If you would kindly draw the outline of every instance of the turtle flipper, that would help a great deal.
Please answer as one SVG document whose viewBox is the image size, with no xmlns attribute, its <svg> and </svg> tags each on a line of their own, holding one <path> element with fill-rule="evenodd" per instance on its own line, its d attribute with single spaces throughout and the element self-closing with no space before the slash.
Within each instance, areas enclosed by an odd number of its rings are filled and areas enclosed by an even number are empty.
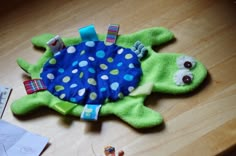
<svg viewBox="0 0 236 156">
<path fill-rule="evenodd" d="M 48 48 L 47 43 L 48 41 L 54 37 L 56 36 L 52 34 L 42 34 L 37 36 L 36 36 L 31 39 L 31 41 L 34 46 L 43 48 L 47 49 Z"/>
<path fill-rule="evenodd" d="M 42 56 L 41 60 L 38 61 L 37 65 L 35 65 L 31 64 L 24 60 L 25 59 L 19 58 L 17 59 L 17 63 L 21 68 L 23 70 L 30 75 L 32 79 L 39 78 L 40 78 L 39 73 L 40 75 L 40 71 L 44 63 L 51 57 L 51 53 L 47 52 Z"/>
<path fill-rule="evenodd" d="M 28 113 L 40 107 L 45 106 L 46 102 L 47 103 L 46 99 L 41 97 L 41 94 L 35 93 L 37 94 L 33 94 L 27 95 L 17 100 L 12 103 L 11 108 L 12 112 L 17 115 L 23 115 Z"/>
<path fill-rule="evenodd" d="M 152 36 L 153 38 L 151 46 L 152 45 L 160 45 L 170 41 L 174 38 L 174 34 L 172 32 L 165 28 L 161 27 L 157 28 L 154 28 L 153 31 Z"/>
<path fill-rule="evenodd" d="M 27 73 L 30 73 L 30 68 L 31 70 L 32 65 L 28 63 L 28 62 L 21 58 L 18 58 L 17 61 L 17 63 L 21 68 L 22 69 Z"/>
<path fill-rule="evenodd" d="M 134 97 L 128 96 L 121 100 L 116 102 L 117 103 L 111 103 L 104 105 L 101 109 L 100 114 L 102 115 L 113 114 L 117 116 L 135 128 L 146 128 L 153 127 L 159 125 L 163 122 L 163 119 L 161 115 L 157 112 L 143 105 L 144 97 Z"/>
<path fill-rule="evenodd" d="M 135 107 L 134 104 L 132 104 L 128 107 L 127 112 L 124 112 L 116 113 L 117 117 L 118 116 L 123 120 L 132 126 L 136 128 L 144 128 L 153 127 L 158 125 L 162 123 L 163 122 L 163 118 L 162 117 L 159 113 L 152 110 L 147 107 L 146 107 L 142 104 L 135 104 Z"/>
<path fill-rule="evenodd" d="M 31 39 L 32 44 L 37 47 L 46 48 L 44 49 L 48 50 L 50 49 L 47 44 L 47 42 L 56 36 L 57 35 L 49 34 L 43 34 L 36 36 Z M 80 43 L 82 41 L 80 37 L 76 37 L 72 38 L 62 38 L 63 42 L 66 46 L 74 45 Z M 104 35 L 99 35 L 102 36 L 104 39 Z"/>
<path fill-rule="evenodd" d="M 47 106 L 45 107 L 49 107 L 62 114 L 65 115 L 69 113 L 70 113 L 70 111 L 74 109 L 77 105 L 73 104 L 69 102 L 61 101 L 60 99 L 56 98 L 54 98 L 52 94 L 51 94 L 47 91 L 41 91 L 36 93 L 27 95 L 17 100 L 12 103 L 11 108 L 12 112 L 17 115 L 23 115 L 33 111 L 34 110 L 40 107 Z"/>
<path fill-rule="evenodd" d="M 172 32 L 165 28 L 161 27 L 152 27 L 154 28 L 150 28 L 139 31 L 131 34 L 125 35 L 120 35 L 117 40 L 117 44 L 128 48 L 133 46 L 134 43 L 138 40 L 142 43 L 143 43 L 144 46 L 151 47 L 155 45 L 159 45 L 167 42 L 173 39 L 174 38 L 174 34 Z"/>
<path fill-rule="evenodd" d="M 159 113 L 154 111 L 151 109 L 147 107 L 142 104 L 135 104 L 137 105 L 128 107 L 133 109 L 127 109 L 127 112 L 125 113 L 121 113 L 115 114 L 118 116 L 123 120 L 132 126 L 136 128 L 144 128 L 153 127 L 158 125 L 162 123 L 163 122 L 163 118 L 162 117 Z M 133 107 L 135 108 L 132 108 Z"/>
</svg>

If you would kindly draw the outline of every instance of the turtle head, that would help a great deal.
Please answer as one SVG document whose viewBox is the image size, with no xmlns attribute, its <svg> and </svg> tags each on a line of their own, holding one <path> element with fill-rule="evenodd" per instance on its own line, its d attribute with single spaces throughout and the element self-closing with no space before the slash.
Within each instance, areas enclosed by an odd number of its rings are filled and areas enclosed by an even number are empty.
<svg viewBox="0 0 236 156">
<path fill-rule="evenodd" d="M 204 65 L 200 62 L 192 57 L 184 55 L 179 54 L 167 53 L 161 53 L 163 54 L 158 54 L 158 58 L 157 62 L 158 66 L 155 78 L 154 90 L 158 92 L 170 93 L 175 94 L 185 93 L 193 90 L 199 86 L 205 78 L 207 74 L 207 71 Z"/>
</svg>

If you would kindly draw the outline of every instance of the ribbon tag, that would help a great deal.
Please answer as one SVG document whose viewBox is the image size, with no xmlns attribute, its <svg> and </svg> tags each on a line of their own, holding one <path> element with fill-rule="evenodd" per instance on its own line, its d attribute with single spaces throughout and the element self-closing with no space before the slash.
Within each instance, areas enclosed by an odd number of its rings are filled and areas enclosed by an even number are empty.
<svg viewBox="0 0 236 156">
<path fill-rule="evenodd" d="M 59 51 L 60 51 L 65 48 L 65 47 L 64 43 L 59 35 L 56 36 L 48 41 L 47 44 L 50 48 L 53 53 L 55 53 Z"/>
<path fill-rule="evenodd" d="M 106 43 L 110 44 L 114 44 L 116 41 L 118 34 L 119 29 L 119 25 L 117 24 L 110 24 L 108 28 L 107 36 L 106 39 Z"/>
<path fill-rule="evenodd" d="M 94 25 L 88 25 L 88 26 L 81 28 L 78 30 L 80 34 L 82 41 L 98 41 L 98 39 L 96 31 L 94 27 Z"/>
<path fill-rule="evenodd" d="M 47 89 L 45 85 L 41 79 L 33 79 L 31 80 L 27 80 L 23 82 L 26 90 L 27 94 L 31 94 L 39 91 L 45 90 Z"/>
<path fill-rule="evenodd" d="M 91 104 L 86 104 L 84 107 L 83 111 L 81 115 L 81 119 L 86 120 L 92 120 L 94 121 L 98 119 L 99 111 L 101 107 L 101 105 Z"/>
</svg>

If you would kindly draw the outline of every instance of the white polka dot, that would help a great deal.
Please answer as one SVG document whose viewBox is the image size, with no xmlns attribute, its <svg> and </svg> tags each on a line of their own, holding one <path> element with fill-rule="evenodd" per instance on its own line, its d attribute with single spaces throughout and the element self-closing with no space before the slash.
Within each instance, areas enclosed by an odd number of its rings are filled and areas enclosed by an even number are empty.
<svg viewBox="0 0 236 156">
<path fill-rule="evenodd" d="M 47 78 L 51 80 L 55 78 L 53 74 L 52 73 L 48 73 L 47 76 Z"/>
<path fill-rule="evenodd" d="M 88 65 L 88 62 L 86 61 L 81 61 L 80 63 L 79 61 L 79 66 L 82 67 L 84 67 Z"/>
<path fill-rule="evenodd" d="M 112 90 L 117 90 L 119 87 L 119 83 L 117 82 L 115 82 L 110 85 L 110 86 Z"/>
<path fill-rule="evenodd" d="M 102 74 L 101 79 L 106 80 L 110 79 L 109 78 L 107 75 L 103 75 Z"/>
<path fill-rule="evenodd" d="M 81 88 L 78 92 L 78 95 L 81 96 L 83 96 L 84 95 L 86 90 L 85 89 L 84 87 L 82 90 Z"/>
<path fill-rule="evenodd" d="M 73 69 L 75 70 L 72 70 L 73 75 L 74 74 L 78 72 L 78 69 Z"/>
<path fill-rule="evenodd" d="M 72 84 L 71 83 L 70 88 L 74 88 L 78 86 L 77 84 Z"/>
<path fill-rule="evenodd" d="M 131 92 L 134 90 L 134 87 L 130 86 L 129 88 L 128 86 L 128 91 Z"/>
<path fill-rule="evenodd" d="M 95 61 L 95 58 L 93 57 L 89 57 L 87 58 L 91 61 Z"/>
<path fill-rule="evenodd" d="M 62 94 L 59 96 L 61 100 L 62 99 L 65 98 L 66 95 L 64 94 Z"/>
<path fill-rule="evenodd" d="M 57 52 L 53 55 L 56 56 L 57 56 L 61 54 L 60 50 L 59 52 Z"/>
<path fill-rule="evenodd" d="M 67 52 L 70 53 L 74 53 L 76 50 L 74 46 L 71 46 L 67 48 Z"/>
<path fill-rule="evenodd" d="M 133 63 L 130 63 L 129 66 L 129 68 L 134 68 L 135 67 Z"/>
<path fill-rule="evenodd" d="M 83 50 L 80 52 L 80 56 L 81 55 L 85 54 L 85 50 Z"/>
<path fill-rule="evenodd" d="M 95 42 L 91 41 L 88 41 L 84 44 L 89 47 L 94 47 L 95 46 Z"/>
<path fill-rule="evenodd" d="M 117 52 L 118 54 L 122 54 L 124 50 L 123 48 L 119 49 Z"/>
</svg>

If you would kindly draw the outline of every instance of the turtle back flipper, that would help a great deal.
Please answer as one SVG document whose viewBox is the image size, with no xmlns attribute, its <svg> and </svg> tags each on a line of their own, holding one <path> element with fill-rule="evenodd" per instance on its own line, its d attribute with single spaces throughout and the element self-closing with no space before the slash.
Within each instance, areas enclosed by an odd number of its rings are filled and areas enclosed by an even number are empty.
<svg viewBox="0 0 236 156">
<path fill-rule="evenodd" d="M 105 105 L 101 108 L 100 114 L 103 115 L 113 114 L 115 115 L 130 125 L 135 128 L 148 128 L 153 127 L 159 125 L 163 122 L 163 118 L 162 118 L 161 114 L 143 105 L 145 104 L 143 103 L 145 98 L 144 96 L 135 96 L 137 97 L 132 96 L 128 96 L 126 97 L 125 97 L 121 100 L 117 101 L 114 103 L 109 103 Z"/>
<path fill-rule="evenodd" d="M 49 34 L 42 34 L 37 36 L 36 36 L 31 39 L 32 44 L 37 47 L 46 49 L 45 50 L 45 51 L 41 58 L 38 60 L 36 64 L 31 64 L 24 60 L 25 59 L 18 58 L 17 61 L 18 65 L 26 72 L 29 73 L 32 79 L 36 78 L 40 78 L 40 70 L 41 70 L 43 66 L 48 60 L 49 59 L 53 57 L 53 53 L 50 48 L 46 43 L 57 35 Z M 67 38 L 63 39 L 66 46 L 67 45 L 72 45 L 80 42 L 82 40 L 78 37 L 76 38 Z"/>
<path fill-rule="evenodd" d="M 42 92 L 38 92 L 38 93 L 27 95 L 17 100 L 12 103 L 11 108 L 12 112 L 16 115 L 23 115 L 28 113 L 34 110 L 35 110 L 40 107 L 46 106 L 46 105 L 48 101 L 48 99 L 46 98 L 42 98 L 42 94 L 43 94 Z"/>
<path fill-rule="evenodd" d="M 56 98 L 52 98 L 53 94 L 52 96 L 48 91 L 41 91 L 36 93 L 27 95 L 17 100 L 12 103 L 11 108 L 12 112 L 17 115 L 23 115 L 33 111 L 34 110 L 38 109 L 40 107 L 45 107 L 43 106 L 49 107 L 60 113 L 65 115 L 71 113 L 69 112 L 77 106 L 77 105 L 67 102 L 61 101 L 61 100 Z"/>
<path fill-rule="evenodd" d="M 31 73 L 30 72 L 32 65 L 23 59 L 22 58 L 18 58 L 17 61 L 17 63 L 21 68 L 23 70 L 27 73 Z"/>
</svg>

